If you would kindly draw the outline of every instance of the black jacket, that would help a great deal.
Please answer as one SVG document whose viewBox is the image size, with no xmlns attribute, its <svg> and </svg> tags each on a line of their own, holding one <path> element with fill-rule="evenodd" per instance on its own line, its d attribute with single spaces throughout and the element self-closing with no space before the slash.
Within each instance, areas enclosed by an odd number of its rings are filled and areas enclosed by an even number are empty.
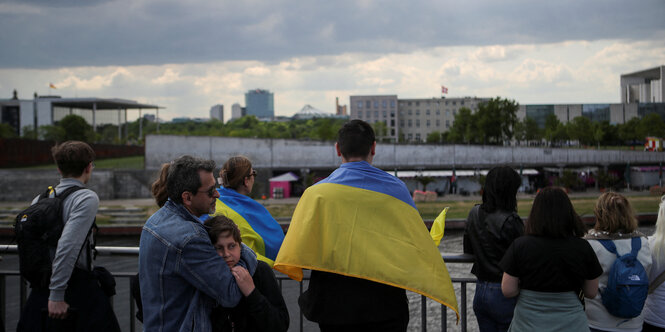
<svg viewBox="0 0 665 332">
<path fill-rule="evenodd" d="M 247 296 L 243 298 L 237 306 L 233 308 L 215 307 L 211 315 L 213 331 L 217 332 L 226 331 L 233 331 L 237 332 L 248 331 L 287 331 L 288 329 L 290 320 L 288 310 L 276 280 L 274 273 L 268 264 L 262 261 L 258 261 L 256 270 L 252 278 L 255 285 L 254 291 Z"/>
<path fill-rule="evenodd" d="M 517 213 L 498 210 L 491 213 L 486 213 L 478 204 L 471 209 L 467 219 L 463 243 L 465 253 L 469 253 L 475 255 L 475 261 L 471 271 L 480 281 L 497 282 L 501 282 L 503 272 L 499 265 L 500 260 L 502 259 L 507 249 L 514 240 L 524 234 L 524 226 L 523 222 Z"/>
</svg>

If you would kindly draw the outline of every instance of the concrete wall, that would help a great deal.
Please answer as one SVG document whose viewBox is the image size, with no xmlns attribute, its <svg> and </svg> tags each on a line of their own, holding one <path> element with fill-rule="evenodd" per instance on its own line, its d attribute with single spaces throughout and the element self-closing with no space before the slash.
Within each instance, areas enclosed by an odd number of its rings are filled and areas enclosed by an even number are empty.
<svg viewBox="0 0 665 332">
<path fill-rule="evenodd" d="M 436 169 L 456 167 L 460 169 L 486 168 L 501 164 L 530 167 L 547 166 L 560 166 L 625 165 L 628 161 L 632 165 L 655 165 L 665 160 L 665 153 L 658 153 L 638 151 L 567 149 L 492 146 L 460 145 L 405 145 L 380 143 L 377 147 L 374 165 L 385 170 L 400 169 Z M 316 169 L 333 169 L 339 166 L 340 161 L 335 152 L 333 142 L 287 140 L 283 139 L 251 139 L 220 137 L 208 137 L 147 135 L 146 139 L 145 156 L 146 169 L 157 170 L 162 163 L 169 162 L 179 156 L 188 154 L 215 160 L 219 168 L 230 156 L 241 154 L 248 156 L 252 161 L 255 168 L 265 168 L 275 170 L 290 170 L 303 168 Z"/>
<path fill-rule="evenodd" d="M 157 172 L 153 170 L 95 170 L 93 173 L 91 180 L 88 184 L 88 188 L 94 190 L 102 200 L 115 199 L 138 198 L 151 198 L 150 185 L 157 177 Z M 0 170 L 0 178 L 2 178 L 3 189 L 0 193 L 0 201 L 29 201 L 42 192 L 50 185 L 58 185 L 60 178 L 59 173 L 55 170 Z"/>
</svg>

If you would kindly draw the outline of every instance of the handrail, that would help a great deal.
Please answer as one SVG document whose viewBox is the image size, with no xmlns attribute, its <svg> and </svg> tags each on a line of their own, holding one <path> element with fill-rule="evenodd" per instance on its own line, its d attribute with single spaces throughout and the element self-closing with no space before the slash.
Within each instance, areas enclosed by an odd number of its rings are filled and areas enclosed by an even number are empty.
<svg viewBox="0 0 665 332">
<path fill-rule="evenodd" d="M 466 332 L 467 328 L 467 284 L 476 282 L 476 278 L 451 278 L 453 283 L 459 283 L 461 288 L 459 306 L 460 322 L 461 332 Z M 139 247 L 96 246 L 98 255 L 109 256 L 138 256 L 139 252 Z M 20 277 L 19 271 L 14 270 L 0 270 L 0 312 L 0 317 L 5 323 L 6 280 L 6 276 Z M 446 263 L 470 263 L 474 262 L 474 256 L 469 254 L 456 254 L 442 254 L 442 257 Z M 427 331 L 427 306 L 426 297 L 421 296 L 421 331 Z M 135 321 L 134 315 L 135 309 L 133 300 L 131 296 L 128 300 L 130 309 L 130 332 L 135 331 L 134 325 Z M 17 254 L 18 250 L 16 245 L 0 245 L 0 254 Z M 446 306 L 441 305 L 441 330 L 446 332 L 447 328 Z M 20 305 L 22 307 L 27 296 L 27 288 L 25 282 L 20 282 Z M 128 278 L 135 275 L 135 272 L 111 272 L 115 277 L 122 278 Z M 281 288 L 282 282 L 290 280 L 287 276 L 279 275 L 277 277 Z M 300 331 L 303 331 L 303 316 L 301 312 L 299 323 Z M 303 293 L 303 285 L 299 282 L 299 292 Z M 304 280 L 309 279 L 305 276 Z"/>
</svg>

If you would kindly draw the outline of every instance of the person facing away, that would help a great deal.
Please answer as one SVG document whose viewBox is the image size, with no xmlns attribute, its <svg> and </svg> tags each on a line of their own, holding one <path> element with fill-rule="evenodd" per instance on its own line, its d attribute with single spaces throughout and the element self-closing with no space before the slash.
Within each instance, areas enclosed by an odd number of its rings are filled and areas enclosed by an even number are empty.
<svg viewBox="0 0 665 332">
<path fill-rule="evenodd" d="M 233 156 L 226 161 L 219 173 L 219 181 L 222 186 L 218 190 L 220 195 L 216 207 L 215 215 L 223 215 L 228 217 L 239 227 L 243 242 L 251 248 L 257 255 L 258 259 L 268 263 L 272 267 L 284 238 L 284 232 L 279 224 L 270 214 L 264 206 L 248 196 L 251 192 L 255 182 L 257 172 L 252 167 L 251 161 L 246 156 Z"/>
<path fill-rule="evenodd" d="M 612 192 L 606 192 L 599 197 L 594 209 L 596 220 L 594 228 L 589 231 L 585 237 L 593 249 L 601 265 L 603 272 L 599 279 L 599 286 L 600 292 L 594 297 L 586 301 L 585 309 L 591 331 L 642 331 L 643 318 L 641 314 L 631 319 L 616 317 L 609 313 L 602 301 L 602 290 L 607 287 L 609 271 L 617 258 L 616 254 L 608 251 L 598 240 L 612 240 L 616 248 L 617 253 L 621 256 L 631 252 L 633 238 L 640 239 L 641 246 L 636 257 L 648 274 L 652 263 L 651 252 L 648 241 L 645 235 L 638 231 L 638 223 L 629 201 L 622 195 Z"/>
<path fill-rule="evenodd" d="M 648 296 L 642 313 L 644 318 L 643 329 L 644 332 L 660 331 L 665 331 L 665 282 L 656 284 L 659 275 L 662 279 L 665 274 L 665 196 L 662 195 L 656 224 L 656 229 L 654 233 L 649 239 L 652 257 L 652 263 L 651 270 L 649 274 L 650 285 L 650 292 Z M 651 291 L 652 286 L 654 291 Z"/>
<path fill-rule="evenodd" d="M 216 216 L 204 221 L 208 234 L 219 256 L 223 258 L 230 269 L 243 295 L 242 299 L 236 307 L 230 308 L 216 306 L 211 315 L 213 331 L 218 332 L 232 331 L 239 332 L 248 331 L 265 332 L 272 331 L 276 332 L 287 331 L 289 324 L 289 314 L 276 279 L 271 267 L 265 261 L 258 261 L 257 268 L 253 275 L 249 274 L 246 269 L 237 266 L 240 258 L 242 238 L 240 230 L 236 224 L 225 216 Z"/>
<path fill-rule="evenodd" d="M 529 216 L 525 225 L 525 236 L 515 239 L 506 252 L 499 265 L 504 272 L 501 286 L 504 297 L 518 297 L 509 331 L 590 331 L 582 302 L 578 296 L 581 290 L 586 298 L 594 298 L 598 290 L 598 278 L 602 273 L 602 269 L 591 246 L 581 238 L 584 234 L 584 225 L 574 209 L 566 193 L 562 189 L 549 187 L 541 190 L 536 196 Z"/>
<path fill-rule="evenodd" d="M 491 169 L 487 174 L 482 195 L 482 204 L 474 206 L 469 213 L 466 223 L 463 241 L 464 252 L 475 255 L 475 260 L 471 271 L 477 278 L 473 307 L 478 323 L 480 331 L 506 331 L 510 325 L 517 298 L 506 298 L 501 291 L 501 281 L 504 271 L 500 268 L 499 263 L 508 248 L 515 239 L 523 235 L 524 231 L 524 223 L 516 212 L 517 206 L 516 194 L 521 184 L 521 178 L 513 169 L 507 166 L 499 166 Z"/>
<path fill-rule="evenodd" d="M 79 141 L 67 141 L 52 147 L 52 154 L 62 178 L 55 188 L 55 196 L 72 187 L 84 187 L 70 194 L 62 203 L 62 216 L 64 227 L 52 259 L 52 272 L 48 288 L 33 287 L 18 323 L 17 331 L 42 331 L 42 309 L 47 308 L 49 319 L 58 320 L 72 319 L 77 331 L 120 331 L 119 326 L 108 297 L 104 294 L 97 281 L 92 274 L 92 248 L 94 241 L 92 230 L 99 204 L 99 199 L 96 193 L 84 186 L 90 181 L 94 167 L 95 152 L 87 143 Z M 38 196 L 32 201 L 33 205 L 39 200 Z"/>
<path fill-rule="evenodd" d="M 214 161 L 187 156 L 182 156 L 171 163 L 168 170 L 166 186 L 169 198 L 162 207 L 146 221 L 141 234 L 139 249 L 139 280 L 144 322 L 144 331 L 211 331 L 210 313 L 215 302 L 227 307 L 236 306 L 242 298 L 242 294 L 227 264 L 217 255 L 204 226 L 198 218 L 202 215 L 213 212 L 218 195 L 213 174 L 215 166 Z M 237 266 L 247 269 L 252 274 L 256 267 L 256 256 L 245 246 L 241 251 L 241 258 Z"/>
</svg>

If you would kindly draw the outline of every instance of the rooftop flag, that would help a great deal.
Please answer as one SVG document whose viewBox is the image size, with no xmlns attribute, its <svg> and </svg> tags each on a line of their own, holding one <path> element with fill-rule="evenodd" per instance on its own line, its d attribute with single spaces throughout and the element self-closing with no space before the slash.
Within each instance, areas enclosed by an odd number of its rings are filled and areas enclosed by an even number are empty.
<svg viewBox="0 0 665 332">
<path fill-rule="evenodd" d="M 49 83 L 49 88 L 54 89 L 58 89 L 56 87 L 53 83 Z"/>
<path fill-rule="evenodd" d="M 442 94 L 447 94 L 448 92 L 448 88 L 442 85 L 441 88 Z"/>
</svg>

